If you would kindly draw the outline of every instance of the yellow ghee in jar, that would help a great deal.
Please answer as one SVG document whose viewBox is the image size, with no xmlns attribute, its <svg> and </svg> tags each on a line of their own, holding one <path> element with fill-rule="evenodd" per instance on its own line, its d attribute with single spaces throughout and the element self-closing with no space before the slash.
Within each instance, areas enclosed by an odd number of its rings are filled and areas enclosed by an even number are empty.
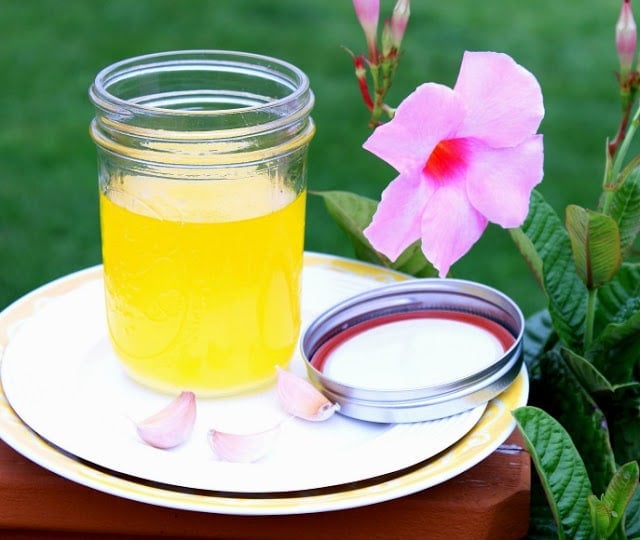
<svg viewBox="0 0 640 540">
<path fill-rule="evenodd" d="M 275 365 L 287 365 L 296 345 L 300 326 L 300 282 L 303 260 L 303 241 L 306 192 L 296 194 L 282 186 L 276 188 L 268 178 L 226 181 L 169 181 L 129 176 L 100 195 L 101 226 L 107 317 L 111 341 L 117 355 L 132 378 L 153 388 L 169 391 L 191 390 L 201 395 L 217 395 L 238 392 L 263 385 L 275 378 Z"/>
</svg>

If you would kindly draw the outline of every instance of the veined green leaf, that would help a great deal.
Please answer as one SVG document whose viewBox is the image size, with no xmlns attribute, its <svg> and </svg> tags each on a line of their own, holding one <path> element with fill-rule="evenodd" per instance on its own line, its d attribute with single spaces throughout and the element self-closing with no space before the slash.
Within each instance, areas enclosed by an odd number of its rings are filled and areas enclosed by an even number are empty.
<svg viewBox="0 0 640 540">
<path fill-rule="evenodd" d="M 602 410 L 582 385 L 564 358 L 560 351 L 554 349 L 544 356 L 541 366 L 545 397 L 544 408 L 558 420 L 570 434 L 574 443 L 586 465 L 595 494 L 603 494 L 616 469 L 616 463 L 611 443 L 607 420 Z"/>
<path fill-rule="evenodd" d="M 516 245 L 530 262 L 535 271 L 542 264 L 542 275 L 537 277 L 542 278 L 543 287 L 548 299 L 548 308 L 555 330 L 564 343 L 573 350 L 581 350 L 583 339 L 587 305 L 587 289 L 576 273 L 575 265 L 572 257 L 571 246 L 568 234 L 554 210 L 548 205 L 541 194 L 535 190 L 532 194 L 529 214 L 520 231 L 529 239 L 528 243 L 516 241 Z"/>
<path fill-rule="evenodd" d="M 617 222 L 620 232 L 621 249 L 624 256 L 626 255 L 632 247 L 637 236 L 640 232 L 640 167 L 636 166 L 627 176 L 624 182 L 616 188 L 614 192 L 610 197 L 607 213 Z"/>
<path fill-rule="evenodd" d="M 394 263 L 373 248 L 362 232 L 370 223 L 378 204 L 375 200 L 345 191 L 324 191 L 311 193 L 322 198 L 329 213 L 341 229 L 346 233 L 354 248 L 355 256 L 359 259 L 386 267 L 418 277 L 432 277 L 437 276 L 437 271 L 426 259 L 421 251 L 419 242 L 411 244 Z"/>
<path fill-rule="evenodd" d="M 571 243 L 576 270 L 588 289 L 598 288 L 613 278 L 620 266 L 622 259 L 620 244 L 620 235 L 616 221 L 612 218 L 604 214 L 585 209 L 576 205 L 569 205 L 566 210 L 566 225 Z"/>
<path fill-rule="evenodd" d="M 526 445 L 546 493 L 549 504 L 558 526 L 559 538 L 582 539 L 590 539 L 592 535 L 587 498 L 591 492 L 591 487 L 585 466 L 568 433 L 555 419 L 541 409 L 529 406 L 517 409 L 513 413 L 525 440 Z"/>
<path fill-rule="evenodd" d="M 608 536 L 612 535 L 614 531 L 623 520 L 629 503 L 638 486 L 639 470 L 637 462 L 630 462 L 625 464 L 617 470 L 602 498 L 602 502 L 608 511 L 610 520 L 606 534 Z"/>
</svg>

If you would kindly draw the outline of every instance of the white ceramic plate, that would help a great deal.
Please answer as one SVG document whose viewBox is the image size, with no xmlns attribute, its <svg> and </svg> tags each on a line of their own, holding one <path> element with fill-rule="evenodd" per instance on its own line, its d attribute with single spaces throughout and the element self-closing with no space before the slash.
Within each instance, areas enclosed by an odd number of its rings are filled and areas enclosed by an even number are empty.
<svg viewBox="0 0 640 540">
<path fill-rule="evenodd" d="M 218 461 L 208 448 L 203 434 L 211 427 L 227 428 L 241 424 L 270 424 L 282 417 L 272 390 L 239 398 L 199 401 L 198 425 L 190 442 L 174 451 L 160 451 L 144 445 L 137 438 L 130 418 L 143 418 L 166 403 L 167 397 L 148 391 L 129 381 L 120 369 L 106 338 L 100 266 L 60 279 L 31 293 L 0 314 L 0 346 L 5 347 L 1 370 L 4 393 L 0 402 L 0 434 L 7 443 L 34 461 L 72 480 L 116 495 L 160 505 L 204 511 L 249 514 L 294 513 L 345 508 L 394 498 L 437 484 L 471 467 L 492 452 L 515 427 L 509 411 L 525 403 L 528 391 L 525 371 L 505 393 L 490 402 L 484 414 L 481 409 L 439 421 L 405 425 L 376 425 L 337 416 L 322 424 L 286 421 L 277 444 L 265 459 L 255 464 L 234 464 Z M 305 254 L 303 317 L 306 323 L 323 310 L 346 297 L 385 282 L 406 279 L 402 275 L 354 261 L 313 254 Z M 302 359 L 295 357 L 291 370 L 304 374 Z M 435 460 L 406 470 L 439 453 Z M 366 486 L 350 484 L 367 479 Z"/>
</svg>

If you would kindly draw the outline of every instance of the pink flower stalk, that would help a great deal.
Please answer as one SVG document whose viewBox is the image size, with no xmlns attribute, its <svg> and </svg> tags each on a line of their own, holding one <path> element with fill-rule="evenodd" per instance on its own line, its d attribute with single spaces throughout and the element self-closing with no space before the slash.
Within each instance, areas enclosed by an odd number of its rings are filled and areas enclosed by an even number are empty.
<svg viewBox="0 0 640 540">
<path fill-rule="evenodd" d="M 365 34 L 370 60 L 373 64 L 377 63 L 378 50 L 377 47 L 377 31 L 380 9 L 380 0 L 353 0 L 354 10 Z"/>
<path fill-rule="evenodd" d="M 637 32 L 636 25 L 632 11 L 630 0 L 624 0 L 616 26 L 615 35 L 616 47 L 620 63 L 622 77 L 631 70 L 636 50 Z"/>
<path fill-rule="evenodd" d="M 363 55 L 353 57 L 356 77 L 363 100 L 368 109 L 372 111 L 374 107 L 374 103 L 371 97 L 367 81 L 365 65 L 366 60 Z"/>
<path fill-rule="evenodd" d="M 390 24 L 391 36 L 394 47 L 399 50 L 403 38 L 406 30 L 410 14 L 410 0 L 398 0 L 393 10 Z"/>
<path fill-rule="evenodd" d="M 391 164 L 399 173 L 383 192 L 381 201 L 371 223 L 363 232 L 374 248 L 394 260 L 412 243 L 421 238 L 422 251 L 443 277 L 447 275 L 452 264 L 465 254 L 480 237 L 490 220 L 506 228 L 519 227 L 527 216 L 531 191 L 543 178 L 543 139 L 536 132 L 544 115 L 542 93 L 536 78 L 506 54 L 488 52 L 465 52 L 454 89 L 435 83 L 422 84 L 398 106 L 393 120 L 378 127 L 365 143 L 364 148 Z"/>
</svg>

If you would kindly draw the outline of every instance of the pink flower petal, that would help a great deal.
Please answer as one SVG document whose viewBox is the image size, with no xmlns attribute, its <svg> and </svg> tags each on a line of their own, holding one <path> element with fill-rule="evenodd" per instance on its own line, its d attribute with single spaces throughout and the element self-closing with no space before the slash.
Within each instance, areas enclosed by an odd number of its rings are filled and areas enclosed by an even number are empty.
<svg viewBox="0 0 640 540">
<path fill-rule="evenodd" d="M 454 90 L 461 98 L 469 112 L 459 132 L 459 137 L 472 137 L 482 139 L 488 144 L 496 147 L 515 146 L 536 132 L 544 115 L 543 99 L 539 83 L 533 75 L 507 55 L 493 52 L 465 52 L 456 84 Z"/>
<path fill-rule="evenodd" d="M 517 147 L 496 149 L 482 145 L 476 145 L 471 149 L 472 154 L 467 172 L 467 192 L 472 205 L 489 220 L 506 228 L 518 227 L 523 223 L 528 213 L 531 191 L 543 179 L 543 143 L 542 134 L 531 137 Z"/>
<path fill-rule="evenodd" d="M 420 238 L 421 230 L 421 218 L 424 206 L 433 190 L 428 183 L 423 180 L 421 173 L 413 175 L 400 175 L 388 185 L 382 194 L 382 198 L 374 215 L 371 224 L 362 232 L 376 250 L 387 256 L 390 260 L 395 261 L 402 252 L 414 242 Z"/>
<path fill-rule="evenodd" d="M 431 83 L 420 86 L 399 105 L 393 119 L 389 122 L 378 127 L 364 144 L 364 148 L 389 163 L 400 173 L 414 173 L 423 168 L 429 155 L 441 140 L 451 138 L 464 120 L 465 108 L 458 96 L 447 86 Z"/>
<path fill-rule="evenodd" d="M 422 250 L 428 260 L 438 269 L 440 277 L 446 277 L 452 264 L 465 254 L 481 236 L 487 225 L 487 220 L 476 210 L 472 206 L 468 200 L 462 182 L 452 182 L 444 185 L 434 193 L 426 204 L 422 222 Z"/>
</svg>

